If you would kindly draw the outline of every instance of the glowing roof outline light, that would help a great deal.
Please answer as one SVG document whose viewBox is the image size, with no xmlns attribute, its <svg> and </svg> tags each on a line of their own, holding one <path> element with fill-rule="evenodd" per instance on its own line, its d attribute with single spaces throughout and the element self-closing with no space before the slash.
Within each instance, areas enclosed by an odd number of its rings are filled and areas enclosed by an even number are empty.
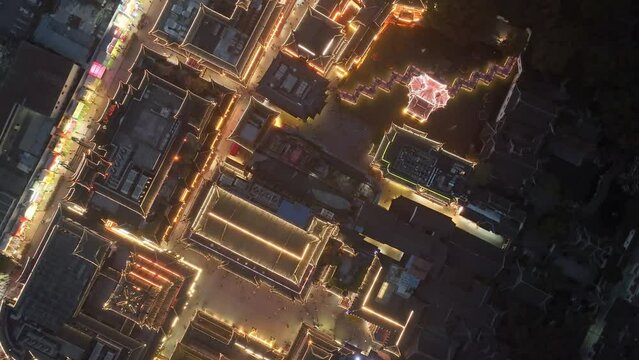
<svg viewBox="0 0 639 360">
<path fill-rule="evenodd" d="M 263 265 L 258 261 L 225 246 L 221 244 L 216 244 L 225 249 L 238 256 L 243 257 L 256 264 L 262 267 L 276 275 L 280 276 L 285 279 L 303 288 L 305 287 L 308 280 L 309 280 L 310 276 L 306 276 L 306 277 L 298 281 L 296 278 L 292 278 L 273 269 L 268 268 Z M 258 271 L 252 267 L 248 266 L 244 263 L 236 259 L 226 257 L 228 260 L 253 273 L 259 276 L 263 276 L 269 279 L 279 285 L 287 289 L 297 293 L 301 293 L 301 290 L 296 290 L 286 285 L 281 282 L 266 275 L 262 272 Z M 208 249 L 213 250 L 210 246 L 197 241 L 194 242 Z M 213 242 L 215 241 L 205 236 L 202 237 L 209 241 Z M 303 284 L 298 283 L 303 280 Z M 310 266 L 310 263 L 305 266 Z M 295 276 L 294 274 L 291 276 Z"/>
<path fill-rule="evenodd" d="M 154 266 L 159 268 L 168 273 L 177 277 L 182 277 L 183 279 L 183 276 L 167 268 L 161 264 L 150 259 L 136 252 L 135 256 L 153 265 Z"/>
<path fill-rule="evenodd" d="M 137 268 L 155 277 L 164 281 L 164 282 L 171 283 L 171 281 L 167 278 L 160 274 L 139 264 L 135 263 L 133 265 Z"/>
<path fill-rule="evenodd" d="M 86 213 L 87 209 L 78 205 L 74 203 L 70 203 L 72 204 L 67 204 L 67 209 L 79 215 L 83 215 Z"/>
<path fill-rule="evenodd" d="M 416 191 L 419 193 L 426 193 L 444 201 L 449 202 L 451 201 L 451 197 L 440 193 L 424 185 L 419 184 L 413 181 L 391 171 L 391 163 L 392 159 L 390 160 L 386 158 L 386 153 L 392 143 L 393 143 L 399 131 L 394 131 L 390 140 L 384 146 L 380 146 L 377 151 L 374 158 L 380 160 L 380 166 L 385 168 L 381 171 L 385 171 L 385 177 L 386 173 L 392 175 L 389 179 L 399 183 L 397 179 L 416 187 L 413 189 L 407 186 L 405 187 L 412 191 Z M 397 129 L 422 138 L 429 141 L 434 142 L 432 139 L 430 139 L 424 135 L 420 135 L 417 131 L 407 126 L 399 127 L 393 125 L 391 129 Z M 474 167 L 476 163 L 440 148 L 438 151 L 442 152 L 447 156 L 453 157 L 458 161 L 463 162 L 468 165 Z M 381 151 L 381 158 L 379 155 Z"/>
<path fill-rule="evenodd" d="M 266 245 L 288 256 L 297 260 L 302 260 L 306 254 L 309 244 L 307 243 L 303 252 L 301 255 L 296 254 L 258 235 L 236 224 L 229 220 L 225 219 L 218 215 L 212 212 L 208 212 L 208 215 L 222 222 L 236 230 L 237 230 Z"/>
<path fill-rule="evenodd" d="M 195 292 L 195 290 L 196 284 L 199 279 L 202 272 L 202 269 L 194 265 L 186 260 L 183 257 L 179 259 L 179 263 L 187 266 L 196 271 L 195 277 L 194 278 L 188 291 L 189 297 Z"/>
<path fill-rule="evenodd" d="M 199 235 L 190 239 L 196 244 L 221 255 L 231 262 L 259 276 L 265 277 L 280 286 L 297 294 L 301 294 L 310 278 L 310 273 L 302 274 L 302 277 L 298 277 L 295 273 L 287 275 L 282 273 L 275 269 L 266 265 L 261 261 L 239 252 L 196 230 L 195 233 Z M 288 223 L 247 201 L 241 198 L 237 199 L 259 210 L 272 216 L 276 219 L 282 221 L 282 226 L 289 226 L 292 230 L 301 232 L 309 236 L 314 236 Z M 259 266 L 270 273 L 282 278 L 283 282 L 266 274 L 262 271 L 260 271 L 240 260 L 239 257 L 247 260 Z M 202 206 L 198 212 L 195 219 L 194 224 L 201 224 L 204 217 L 208 213 L 207 206 Z M 299 266 L 304 266 L 306 272 L 311 263 L 312 256 L 303 257 L 296 266 L 296 273 Z M 230 257 L 220 253 L 211 246 L 209 242 L 214 244 L 237 256 L 235 257 Z M 215 187 L 210 190 L 204 203 L 209 205 L 212 197 L 218 188 Z M 305 250 L 305 254 L 309 246 L 317 241 L 310 241 Z M 289 282 L 300 288 L 293 288 L 289 286 Z M 199 241 L 199 236 L 206 242 Z M 313 254 L 316 251 L 312 250 Z"/>
<path fill-rule="evenodd" d="M 407 326 L 411 319 L 414 314 L 414 312 L 412 309 L 406 321 L 406 325 L 403 328 L 399 335 L 395 345 L 398 346 L 403 336 Z"/>
<path fill-rule="evenodd" d="M 451 97 L 448 92 L 448 86 L 436 80 L 427 74 L 423 73 L 413 77 L 408 84 L 411 95 L 417 96 L 437 108 L 443 108 Z"/>
<path fill-rule="evenodd" d="M 122 238 L 130 241 L 140 245 L 154 251 L 163 251 L 160 247 L 154 243 L 143 238 L 140 238 L 127 230 L 123 228 L 118 227 L 116 223 L 108 219 L 105 223 L 106 230 L 110 232 L 118 235 Z"/>
</svg>

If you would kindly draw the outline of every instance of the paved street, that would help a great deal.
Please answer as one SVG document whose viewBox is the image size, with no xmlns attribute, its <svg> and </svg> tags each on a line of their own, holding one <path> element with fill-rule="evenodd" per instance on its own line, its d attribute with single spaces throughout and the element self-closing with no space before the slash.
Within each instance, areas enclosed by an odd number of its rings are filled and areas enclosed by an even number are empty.
<svg viewBox="0 0 639 360">
<path fill-rule="evenodd" d="M 344 342 L 348 341 L 359 346 L 363 349 L 368 349 L 372 344 L 364 320 L 345 314 L 345 310 L 338 306 L 338 297 L 319 287 L 313 287 L 306 303 L 294 302 L 275 292 L 270 291 L 268 286 L 258 286 L 225 270 L 216 259 L 204 255 L 182 245 L 177 245 L 173 250 L 180 253 L 191 263 L 205 269 L 196 286 L 196 291 L 168 338 L 163 351 L 163 355 L 169 356 L 175 349 L 191 319 L 197 310 L 202 309 L 247 330 L 255 328 L 259 337 L 275 340 L 277 346 L 284 348 L 292 343 L 302 322 L 316 325 L 321 329 L 329 333 L 334 333 L 337 340 Z"/>
</svg>

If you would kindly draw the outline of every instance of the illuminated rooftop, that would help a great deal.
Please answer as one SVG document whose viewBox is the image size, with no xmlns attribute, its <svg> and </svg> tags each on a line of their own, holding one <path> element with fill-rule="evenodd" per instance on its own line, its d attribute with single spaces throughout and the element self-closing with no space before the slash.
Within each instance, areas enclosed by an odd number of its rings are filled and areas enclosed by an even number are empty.
<svg viewBox="0 0 639 360">
<path fill-rule="evenodd" d="M 286 360 L 330 360 L 336 355 L 341 356 L 348 355 L 352 355 L 353 352 L 344 348 L 334 340 L 332 336 L 324 333 L 308 324 L 302 323 L 298 334 L 287 355 Z"/>
<path fill-rule="evenodd" d="M 313 219 L 313 213 L 311 208 L 279 192 L 273 191 L 273 184 L 266 182 L 261 182 L 252 176 L 247 177 L 239 176 L 231 171 L 223 169 L 218 179 L 217 184 L 221 187 L 246 200 L 276 215 L 283 220 L 298 227 L 303 230 L 307 230 Z"/>
<path fill-rule="evenodd" d="M 229 356 L 231 352 L 239 352 L 239 349 L 234 349 L 231 343 L 235 334 L 233 327 L 199 310 L 189 324 L 181 341 L 171 359 L 179 359 L 183 358 L 188 359 L 207 359 L 221 357 L 221 355 Z"/>
<path fill-rule="evenodd" d="M 16 359 L 38 358 L 44 360 L 69 359 L 107 359 L 138 360 L 150 358 L 163 334 L 160 330 L 167 331 L 173 319 L 180 314 L 194 283 L 194 268 L 184 264 L 172 255 L 158 252 L 151 247 L 125 237 L 115 235 L 99 224 L 91 223 L 91 228 L 86 227 L 87 220 L 68 208 L 66 202 L 56 213 L 43 241 L 36 252 L 35 260 L 26 263 L 23 274 L 18 280 L 18 284 L 24 284 L 21 292 L 15 300 L 7 296 L 0 307 L 0 341 L 3 350 Z M 148 292 L 151 283 L 160 284 L 168 291 Z"/>
<path fill-rule="evenodd" d="M 300 22 L 290 35 L 287 41 L 285 50 L 298 57 L 306 59 L 316 68 L 323 74 L 333 61 L 337 49 L 342 45 L 343 37 L 343 26 L 313 8 L 309 8 Z"/>
<path fill-rule="evenodd" d="M 409 326 L 416 310 L 410 300 L 410 296 L 401 295 L 402 278 L 404 274 L 399 266 L 393 264 L 385 258 L 381 259 L 375 256 L 367 272 L 358 294 L 351 308 L 350 312 L 372 324 L 371 331 L 374 340 L 385 347 L 389 351 L 399 355 L 399 346 Z"/>
<path fill-rule="evenodd" d="M 110 244 L 107 240 L 84 231 L 82 227 L 66 219 L 62 219 L 53 225 L 49 231 L 29 277 L 15 304 L 15 309 L 26 322 L 33 322 L 44 328 L 55 332 L 59 330 L 74 314 L 81 305 L 93 279 L 105 259 Z"/>
<path fill-rule="evenodd" d="M 91 150 L 82 154 L 81 163 L 73 178 L 73 185 L 66 199 L 85 209 L 98 210 L 103 219 L 109 219 L 152 240 L 160 241 L 166 238 L 175 219 L 182 210 L 181 206 L 188 198 L 190 184 L 197 180 L 209 157 L 208 151 L 215 139 L 215 122 L 233 102 L 232 92 L 216 83 L 202 79 L 199 71 L 181 63 L 176 65 L 168 62 L 164 55 L 142 46 L 137 57 L 129 69 L 130 73 L 126 83 L 122 83 L 105 109 L 99 121 L 101 125 L 91 140 L 97 146 Z"/>
<path fill-rule="evenodd" d="M 437 81 L 425 73 L 423 73 L 412 78 L 408 84 L 409 92 L 409 102 L 406 110 L 411 116 L 415 116 L 422 122 L 427 120 L 432 111 L 445 107 L 450 97 L 446 85 Z"/>
<path fill-rule="evenodd" d="M 286 55 L 281 51 L 271 64 L 258 85 L 257 92 L 269 100 L 274 104 L 286 112 L 305 121 L 310 117 L 317 115 L 323 108 L 327 98 L 328 80 L 309 68 L 303 60 Z"/>
<path fill-rule="evenodd" d="M 342 0 L 317 0 L 315 3 L 313 8 L 317 11 L 330 18 L 333 13 L 338 10 L 342 2 Z"/>
<path fill-rule="evenodd" d="M 206 124 L 212 109 L 216 104 L 178 87 L 146 71 L 145 76 L 137 89 L 129 85 L 123 101 L 117 104 L 119 111 L 110 118 L 105 114 L 102 120 L 106 125 L 104 130 L 96 135 L 95 141 L 102 146 L 108 145 L 106 156 L 110 164 L 104 180 L 98 180 L 100 197 L 93 198 L 93 204 L 98 207 L 107 207 L 107 202 L 114 201 L 146 217 L 161 188 L 163 182 L 175 162 L 176 157 L 187 146 L 193 146 L 185 136 L 189 134 L 198 135 L 198 129 L 188 125 Z"/>
<path fill-rule="evenodd" d="M 261 277 L 287 292 L 298 294 L 303 290 L 324 247 L 335 227 L 316 219 L 312 220 L 307 232 L 267 211 L 215 185 L 210 191 L 194 222 L 191 240 L 206 251 L 211 251 L 235 264 L 241 275 L 249 277 Z"/>
<path fill-rule="evenodd" d="M 487 231 L 467 219 L 457 215 L 450 216 L 406 198 L 400 197 L 392 201 L 389 211 L 375 204 L 367 204 L 363 206 L 356 221 L 357 230 L 370 242 L 369 238 L 388 247 L 399 253 L 398 257 L 379 246 L 382 253 L 398 261 L 404 261 L 408 255 L 414 255 L 432 261 L 435 270 L 441 267 L 444 262 L 451 260 L 455 266 L 482 277 L 490 277 L 495 275 L 503 266 L 505 242 L 501 236 Z"/>
<path fill-rule="evenodd" d="M 437 202 L 450 203 L 456 197 L 464 195 L 466 190 L 466 180 L 475 164 L 443 149 L 443 144 L 430 139 L 425 134 L 407 127 L 402 128 L 392 124 L 391 129 L 385 134 L 374 158 L 374 163 L 381 169 L 385 177 L 401 183 L 414 189 Z"/>
<path fill-rule="evenodd" d="M 124 270 L 121 274 L 120 281 L 106 304 L 105 308 L 113 311 L 125 317 L 134 321 L 139 325 L 155 329 L 159 328 L 164 322 L 171 306 L 184 282 L 184 277 L 168 269 L 161 263 L 139 254 L 131 254 Z"/>
<path fill-rule="evenodd" d="M 237 360 L 281 360 L 284 356 L 280 349 L 274 348 L 273 343 L 265 340 L 257 336 L 254 331 L 245 332 L 226 321 L 204 311 L 198 311 L 189 324 L 183 337 L 171 359 L 176 360 L 188 359 L 193 360 L 208 360 L 213 359 L 226 360 L 230 359 Z"/>
<path fill-rule="evenodd" d="M 379 37 L 386 27 L 392 11 L 394 10 L 393 2 L 384 0 L 369 0 L 362 2 L 358 2 L 351 0 L 341 2 L 341 7 L 336 11 L 332 11 L 332 18 L 337 21 L 343 24 L 349 24 L 349 29 L 354 31 L 349 40 L 340 59 L 346 68 L 350 69 L 354 66 L 358 66 L 366 58 L 368 51 L 372 45 Z"/>
</svg>

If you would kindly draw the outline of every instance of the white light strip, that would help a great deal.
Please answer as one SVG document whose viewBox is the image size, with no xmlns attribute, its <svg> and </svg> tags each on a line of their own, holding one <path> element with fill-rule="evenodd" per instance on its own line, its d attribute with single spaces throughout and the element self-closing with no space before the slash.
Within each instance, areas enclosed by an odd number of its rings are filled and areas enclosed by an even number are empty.
<svg viewBox="0 0 639 360">
<path fill-rule="evenodd" d="M 304 252 L 300 255 L 294 253 L 264 238 L 228 220 L 221 217 L 213 212 L 209 212 L 208 215 L 216 220 L 220 221 L 236 230 L 241 232 L 262 243 L 284 254 L 297 260 L 302 260 L 308 248 L 308 244 L 307 243 Z"/>
<path fill-rule="evenodd" d="M 317 56 L 314 52 L 304 46 L 300 44 L 298 44 L 298 47 L 303 50 L 310 54 L 310 55 L 315 57 L 316 56 Z"/>
</svg>

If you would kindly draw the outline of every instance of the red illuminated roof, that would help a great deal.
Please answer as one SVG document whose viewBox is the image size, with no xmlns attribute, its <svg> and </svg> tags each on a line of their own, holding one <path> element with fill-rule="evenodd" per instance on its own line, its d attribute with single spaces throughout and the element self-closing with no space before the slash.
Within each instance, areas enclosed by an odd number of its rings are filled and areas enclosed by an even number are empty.
<svg viewBox="0 0 639 360">
<path fill-rule="evenodd" d="M 448 94 L 447 85 L 440 83 L 426 74 L 421 74 L 421 75 L 413 77 L 409 83 L 410 95 L 419 97 L 427 102 L 436 108 L 441 108 L 445 106 L 450 98 L 450 95 Z"/>
<path fill-rule="evenodd" d="M 451 96 L 448 91 L 448 86 L 437 81 L 425 73 L 421 74 L 413 77 L 408 84 L 409 92 L 409 103 L 406 109 L 409 114 L 420 119 L 420 121 L 426 121 L 428 117 L 434 110 L 445 107 Z"/>
</svg>

